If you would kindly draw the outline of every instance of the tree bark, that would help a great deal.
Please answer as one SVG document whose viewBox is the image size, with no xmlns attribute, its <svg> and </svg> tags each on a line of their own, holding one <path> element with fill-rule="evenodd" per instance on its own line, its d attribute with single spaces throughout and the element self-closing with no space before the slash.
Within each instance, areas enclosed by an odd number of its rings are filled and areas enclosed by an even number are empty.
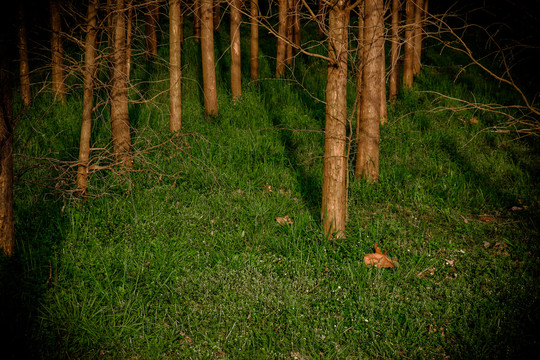
<svg viewBox="0 0 540 360">
<path fill-rule="evenodd" d="M 116 0 L 116 9 L 114 17 L 114 41 L 113 66 L 112 77 L 111 82 L 112 86 L 111 93 L 111 123 L 113 144 L 116 160 L 121 163 L 123 167 L 131 167 L 132 161 L 130 152 L 131 146 L 131 141 L 129 123 L 126 70 L 126 25 L 125 12 L 126 12 L 124 0 Z"/>
<path fill-rule="evenodd" d="M 384 44 L 385 44 L 384 29 L 384 8 L 381 16 L 383 19 L 380 25 L 382 27 L 381 36 L 381 44 L 379 45 L 381 50 L 381 56 L 380 63 L 381 69 L 380 73 L 381 79 L 380 92 L 381 90 L 380 97 L 381 95 L 380 104 L 380 124 L 383 125 L 387 122 L 387 113 L 386 90 L 386 56 Z"/>
<path fill-rule="evenodd" d="M 391 30 L 391 39 L 390 62 L 391 70 L 389 86 L 389 97 L 392 102 L 395 102 L 398 93 L 399 85 L 399 80 L 400 68 L 399 63 L 400 49 L 399 26 L 399 18 L 400 0 L 392 0 Z"/>
<path fill-rule="evenodd" d="M 132 42 L 133 35 L 132 31 L 133 15 L 133 0 L 127 0 L 127 15 L 126 22 L 127 20 L 126 37 L 126 72 L 127 80 L 129 81 L 131 66 Z"/>
<path fill-rule="evenodd" d="M 204 102 L 206 115 L 217 116 L 218 111 L 216 79 L 215 71 L 214 50 L 213 16 L 213 4 L 212 0 L 201 0 L 201 44 L 202 62 L 203 80 Z"/>
<path fill-rule="evenodd" d="M 220 0 L 216 0 L 214 1 L 213 16 L 213 21 L 214 29 L 215 31 L 219 30 L 220 25 L 221 21 L 221 7 Z"/>
<path fill-rule="evenodd" d="M 347 77 L 348 31 L 349 13 L 347 0 L 337 0 L 329 13 L 328 55 L 331 60 L 328 65 L 326 93 L 325 143 L 321 216 L 324 224 L 324 230 L 327 236 L 340 238 L 345 236 L 345 230 L 347 214 L 347 185 L 348 169 L 346 128 L 347 122 L 347 104 L 346 99 Z"/>
<path fill-rule="evenodd" d="M 357 121 L 357 137 L 358 149 L 355 170 L 355 176 L 358 178 L 366 178 L 372 183 L 377 182 L 379 175 L 379 125 L 381 114 L 381 91 L 380 87 L 384 85 L 381 81 L 382 77 L 380 72 L 382 71 L 381 61 L 383 61 L 382 55 L 383 37 L 383 0 L 366 0 L 364 4 L 365 8 L 364 29 L 365 48 L 366 54 L 362 84 L 362 89 L 360 117 Z"/>
<path fill-rule="evenodd" d="M 239 99 L 241 95 L 241 45 L 240 40 L 241 6 L 241 0 L 230 0 L 230 24 L 231 58 L 231 91 L 233 100 Z"/>
<path fill-rule="evenodd" d="M 293 51 L 292 44 L 294 40 L 293 14 L 294 5 L 293 4 L 293 0 L 287 0 L 287 12 L 286 23 L 287 21 L 286 28 L 287 39 L 286 46 L 286 56 L 285 63 L 290 66 L 292 63 L 293 55 Z"/>
<path fill-rule="evenodd" d="M 357 122 L 356 131 L 356 138 L 360 137 L 359 136 L 359 129 L 358 122 L 361 116 L 361 108 L 362 86 L 363 74 L 365 62 L 366 52 L 364 46 L 364 5 L 363 3 L 358 6 L 358 22 L 357 45 L 357 56 L 356 77 L 355 82 L 356 100 L 355 98 L 356 106 L 356 118 Z"/>
<path fill-rule="evenodd" d="M 18 22 L 18 40 L 19 62 L 19 72 L 21 92 L 21 99 L 24 106 L 29 106 L 31 101 L 31 88 L 30 84 L 28 52 L 28 46 L 26 26 L 23 3 L 19 3 Z"/>
<path fill-rule="evenodd" d="M 15 248 L 14 225 L 14 217 L 13 178 L 13 109 L 12 88 L 10 75 L 9 62 L 7 58 L 7 44 L 5 39 L 0 38 L 0 247 L 7 256 L 13 256 Z"/>
<path fill-rule="evenodd" d="M 79 161 L 77 176 L 77 185 L 78 191 L 81 196 L 85 195 L 87 191 L 88 173 L 90 150 L 93 100 L 93 94 L 94 80 L 97 68 L 96 55 L 97 21 L 97 8 L 98 0 L 90 0 L 88 5 L 87 26 L 85 49 L 85 63 L 83 93 L 83 100 L 82 119 L 80 140 Z"/>
<path fill-rule="evenodd" d="M 414 8 L 415 10 L 414 1 L 416 0 L 406 0 L 406 18 L 404 40 L 404 50 L 403 73 L 403 86 L 408 88 L 412 88 L 413 82 L 414 45 L 414 41 L 413 37 L 414 33 L 414 21 L 415 15 Z"/>
<path fill-rule="evenodd" d="M 181 26 L 180 22 L 181 14 L 181 7 L 180 0 L 169 0 L 170 44 L 170 131 L 174 132 L 181 130 Z"/>
<path fill-rule="evenodd" d="M 421 65 L 421 55 L 423 27 L 424 9 L 424 0 L 416 0 L 415 13 L 415 18 L 414 22 L 415 26 L 414 31 L 414 44 L 413 71 L 413 75 L 416 75 L 420 73 Z"/>
<path fill-rule="evenodd" d="M 298 48 L 300 48 L 301 44 L 301 29 L 300 8 L 300 0 L 293 0 L 294 2 L 294 6 L 293 27 L 294 39 L 295 49 L 293 49 L 293 52 L 296 53 L 298 52 Z"/>
<path fill-rule="evenodd" d="M 145 16 L 145 31 L 146 55 L 147 59 L 149 59 L 157 57 L 157 34 L 156 30 L 157 26 L 157 18 L 159 10 L 159 5 L 156 0 L 152 0 L 146 7 Z"/>
<path fill-rule="evenodd" d="M 201 34 L 201 5 L 202 7 L 201 1 L 203 0 L 194 0 L 193 9 L 193 20 L 194 32 L 195 40 L 198 44 L 200 42 Z"/>
<path fill-rule="evenodd" d="M 285 71 L 286 49 L 286 44 L 285 40 L 287 37 L 287 16 L 288 0 L 279 0 L 279 11 L 278 36 L 277 43 L 276 66 L 276 77 L 282 77 Z"/>
<path fill-rule="evenodd" d="M 52 71 L 52 87 L 55 98 L 60 100 L 65 105 L 65 91 L 64 72 L 63 53 L 62 38 L 61 34 L 62 30 L 60 8 L 57 0 L 50 0 L 51 41 Z"/>
<path fill-rule="evenodd" d="M 250 24 L 251 28 L 250 49 L 250 76 L 253 81 L 259 78 L 259 32 L 258 21 L 259 13 L 258 0 L 251 0 L 251 4 L 250 8 L 251 12 L 251 20 Z"/>
</svg>

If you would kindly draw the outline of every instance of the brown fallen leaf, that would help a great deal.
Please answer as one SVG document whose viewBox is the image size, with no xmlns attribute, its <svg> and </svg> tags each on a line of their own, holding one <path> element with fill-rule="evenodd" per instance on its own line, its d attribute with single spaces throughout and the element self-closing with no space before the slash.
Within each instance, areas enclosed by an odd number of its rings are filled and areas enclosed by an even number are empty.
<svg viewBox="0 0 540 360">
<path fill-rule="evenodd" d="M 364 256 L 364 261 L 367 266 L 373 266 L 381 268 L 392 268 L 399 265 L 395 259 L 391 259 L 386 255 L 386 251 L 384 254 L 375 242 L 374 249 L 375 247 L 375 253 L 368 254 Z"/>
<path fill-rule="evenodd" d="M 270 185 L 263 185 L 264 189 L 265 187 L 265 192 L 272 192 L 273 190 L 272 191 L 272 186 Z"/>
<path fill-rule="evenodd" d="M 284 216 L 286 217 L 278 217 L 275 219 L 279 225 L 291 225 L 293 224 L 293 220 L 288 216 Z"/>
<path fill-rule="evenodd" d="M 495 221 L 495 217 L 492 215 L 484 214 L 480 214 L 482 215 L 478 215 L 478 218 L 482 221 L 487 223 L 491 223 Z"/>
</svg>

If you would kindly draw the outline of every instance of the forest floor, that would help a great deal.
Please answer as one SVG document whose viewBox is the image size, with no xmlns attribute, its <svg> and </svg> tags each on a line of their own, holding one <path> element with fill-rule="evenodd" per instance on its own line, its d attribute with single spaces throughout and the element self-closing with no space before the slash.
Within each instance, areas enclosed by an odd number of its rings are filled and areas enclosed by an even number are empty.
<svg viewBox="0 0 540 360">
<path fill-rule="evenodd" d="M 288 359 L 482 359 L 519 358 L 539 348 L 540 287 L 539 282 L 539 141 L 491 129 L 502 120 L 498 114 L 459 108 L 459 102 L 434 92 L 470 101 L 512 103 L 511 92 L 473 67 L 461 72 L 465 59 L 428 42 L 422 71 L 412 91 L 404 92 L 388 110 L 388 123 L 381 127 L 380 182 L 374 185 L 350 178 L 347 237 L 331 241 L 322 235 L 320 216 L 323 146 L 325 62 L 300 56 L 286 79 L 272 80 L 274 41 L 261 42 L 261 81 L 249 82 L 246 66 L 241 99 L 233 105 L 229 95 L 228 33 L 224 30 L 216 35 L 217 68 L 219 116 L 205 119 L 201 94 L 199 49 L 191 37 L 186 39 L 183 50 L 183 132 L 172 135 L 168 132 L 168 46 L 161 46 L 157 62 L 134 61 L 130 97 L 145 102 L 130 104 L 134 159 L 134 170 L 120 175 L 110 164 L 110 137 L 107 106 L 97 106 L 93 132 L 94 162 L 106 168 L 91 173 L 88 199 L 81 200 L 71 197 L 79 139 L 82 95 L 75 88 L 64 105 L 50 103 L 50 95 L 43 92 L 18 120 L 16 138 L 16 220 L 17 256 L 0 260 L 0 302 L 4 327 L 12 331 L 3 349 L 14 349 L 13 358 L 17 358 L 124 359 L 218 358 L 229 359 L 283 358 Z M 366 267 L 363 260 L 376 243 L 400 264 L 391 270 Z M 354 82 L 352 75 L 347 99 L 353 114 Z M 350 165 L 354 164 L 355 147 L 352 143 Z M 242 63 L 250 62 L 246 51 Z M 250 48 L 246 37 L 242 47 Z M 96 97 L 107 98 L 102 90 Z"/>
</svg>

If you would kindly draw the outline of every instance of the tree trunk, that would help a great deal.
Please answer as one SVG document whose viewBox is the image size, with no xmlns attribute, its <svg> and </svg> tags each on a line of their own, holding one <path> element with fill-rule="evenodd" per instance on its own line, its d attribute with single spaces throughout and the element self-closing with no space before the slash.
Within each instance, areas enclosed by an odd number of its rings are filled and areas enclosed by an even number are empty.
<svg viewBox="0 0 540 360">
<path fill-rule="evenodd" d="M 293 14 L 293 0 L 287 0 L 287 12 L 286 23 L 287 21 L 286 28 L 287 39 L 286 46 L 286 56 L 285 63 L 290 66 L 292 64 L 293 54 L 292 44 L 294 40 Z"/>
<path fill-rule="evenodd" d="M 346 98 L 347 76 L 348 32 L 349 12 L 347 8 L 348 0 L 338 0 L 330 10 L 329 17 L 328 55 L 331 60 L 328 65 L 326 93 L 325 142 L 322 199 L 322 205 L 321 214 L 326 235 L 330 237 L 344 238 L 347 213 L 347 185 L 348 169 L 346 128 L 347 124 L 347 105 Z"/>
<path fill-rule="evenodd" d="M 404 43 L 404 50 L 403 73 L 403 86 L 408 88 L 412 88 L 413 80 L 413 73 L 414 51 L 414 41 L 413 37 L 414 33 L 414 21 L 415 15 L 414 8 L 415 10 L 414 1 L 416 0 L 406 0 L 406 17 Z"/>
<path fill-rule="evenodd" d="M 251 28 L 250 51 L 250 76 L 253 81 L 259 78 L 259 38 L 258 31 L 259 33 L 258 21 L 259 13 L 258 0 L 251 0 L 251 24 L 250 22 Z"/>
<path fill-rule="evenodd" d="M 318 0 L 317 22 L 318 26 L 318 37 L 321 38 L 323 37 L 326 30 L 325 28 L 326 12 L 326 5 L 324 1 L 325 0 Z"/>
<path fill-rule="evenodd" d="M 414 46 L 413 75 L 416 75 L 420 73 L 421 65 L 421 53 L 423 28 L 424 8 L 424 0 L 416 0 L 415 14 L 415 18 L 414 22 L 415 26 L 414 31 Z"/>
<path fill-rule="evenodd" d="M 241 47 L 240 40 L 241 6 L 241 0 L 230 0 L 230 24 L 231 58 L 231 91 L 233 100 L 237 100 L 241 95 Z"/>
<path fill-rule="evenodd" d="M 277 43 L 276 66 L 276 76 L 279 77 L 283 76 L 285 71 L 286 45 L 285 39 L 287 38 L 287 16 L 288 0 L 279 0 L 279 13 L 278 36 Z"/>
<path fill-rule="evenodd" d="M 383 10 L 381 26 L 382 27 L 381 38 L 381 44 L 379 45 L 381 50 L 381 56 L 380 63 L 381 69 L 380 74 L 381 78 L 380 95 L 381 96 L 380 103 L 380 124 L 383 125 L 387 122 L 387 113 L 386 90 L 386 55 L 384 46 L 385 42 L 384 33 L 384 10 Z"/>
<path fill-rule="evenodd" d="M 169 0 L 170 44 L 170 129 L 172 132 L 179 131 L 181 127 L 181 26 L 180 22 L 181 14 L 181 9 L 180 0 Z"/>
<path fill-rule="evenodd" d="M 64 105 L 65 101 L 65 91 L 64 72 L 63 53 L 62 38 L 61 34 L 62 30 L 60 8 L 57 0 L 50 0 L 51 37 L 52 70 L 52 87 L 55 98 L 60 100 Z"/>
<path fill-rule="evenodd" d="M 19 62 L 19 70 L 21 93 L 21 99 L 24 106 L 29 106 L 31 101 L 31 92 L 29 70 L 28 49 L 28 45 L 26 27 L 23 4 L 22 1 L 19 5 L 19 11 L 18 16 L 19 20 L 18 29 L 18 40 Z"/>
<path fill-rule="evenodd" d="M 113 144 L 116 160 L 121 163 L 123 167 L 131 167 L 131 154 L 130 156 L 131 141 L 129 123 L 126 72 L 126 29 L 125 12 L 126 12 L 124 0 L 116 0 L 116 9 L 114 17 L 114 45 L 113 62 L 111 98 L 111 123 Z"/>
<path fill-rule="evenodd" d="M 147 5 L 145 15 L 145 31 L 146 55 L 147 59 L 153 58 L 157 57 L 157 34 L 156 30 L 157 26 L 157 18 L 159 10 L 159 6 L 156 0 L 153 0 Z"/>
<path fill-rule="evenodd" d="M 381 114 L 381 91 L 380 87 L 383 86 L 381 72 L 382 70 L 381 61 L 383 61 L 382 55 L 383 37 L 383 0 L 366 0 L 364 4 L 365 8 L 364 29 L 365 49 L 366 53 L 362 84 L 362 89 L 360 117 L 357 121 L 357 137 L 358 149 L 355 170 L 355 176 L 358 178 L 367 178 L 373 183 L 378 181 L 379 171 L 379 125 Z"/>
<path fill-rule="evenodd" d="M 127 16 L 126 21 L 127 19 L 126 42 L 126 72 L 127 80 L 129 81 L 131 66 L 132 42 L 133 32 L 132 34 L 133 12 L 133 0 L 127 0 Z"/>
<path fill-rule="evenodd" d="M 85 50 L 85 63 L 83 93 L 83 100 L 82 119 L 80 140 L 79 163 L 77 177 L 77 187 L 80 195 L 85 196 L 87 189 L 88 172 L 90 152 L 91 130 L 93 102 L 93 92 L 94 80 L 97 68 L 96 55 L 97 21 L 97 5 L 99 0 L 90 0 L 88 7 L 87 28 Z"/>
<path fill-rule="evenodd" d="M 218 111 L 216 79 L 215 71 L 214 50 L 213 16 L 213 4 L 212 0 L 201 0 L 201 44 L 202 62 L 203 80 L 204 102 L 206 115 L 217 116 Z"/>
<path fill-rule="evenodd" d="M 0 247 L 7 256 L 13 256 L 15 248 L 14 225 L 14 217 L 13 178 L 13 107 L 12 90 L 8 57 L 6 39 L 0 38 Z"/>
<path fill-rule="evenodd" d="M 194 32 L 195 40 L 198 44 L 200 42 L 201 34 L 201 5 L 202 7 L 201 1 L 203 0 L 194 0 L 193 9 L 193 20 Z"/>
<path fill-rule="evenodd" d="M 363 3 L 358 6 L 358 23 L 357 46 L 357 58 L 356 77 L 355 82 L 356 100 L 355 98 L 356 106 L 356 118 L 357 122 L 356 131 L 356 138 L 360 137 L 359 136 L 359 129 L 358 122 L 361 116 L 361 108 L 362 86 L 363 74 L 365 62 L 366 52 L 364 41 L 364 5 Z"/>
<path fill-rule="evenodd" d="M 394 103 L 398 92 L 399 84 L 399 76 L 400 72 L 399 59 L 400 54 L 399 23 L 399 18 L 400 0 L 392 0 L 391 30 L 391 45 L 390 62 L 391 70 L 389 88 L 389 99 Z"/>
<path fill-rule="evenodd" d="M 221 7 L 220 0 L 216 0 L 214 1 L 213 16 L 213 21 L 214 29 L 215 31 L 219 30 L 220 25 L 221 21 Z"/>
<path fill-rule="evenodd" d="M 300 1 L 302 0 L 294 0 L 294 6 L 293 27 L 294 39 L 295 49 L 293 49 L 293 52 L 296 53 L 298 52 L 298 48 L 300 48 L 301 44 L 301 29 L 300 8 Z"/>
</svg>

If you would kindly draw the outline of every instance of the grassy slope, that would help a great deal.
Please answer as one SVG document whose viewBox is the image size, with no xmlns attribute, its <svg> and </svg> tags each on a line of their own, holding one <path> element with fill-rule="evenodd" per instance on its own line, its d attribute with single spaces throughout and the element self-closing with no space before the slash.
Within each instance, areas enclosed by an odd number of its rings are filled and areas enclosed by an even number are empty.
<svg viewBox="0 0 540 360">
<path fill-rule="evenodd" d="M 15 260 L 2 259 L 1 284 L 5 320 L 16 325 L 9 345 L 22 346 L 16 351 L 46 358 L 298 358 L 372 359 L 377 358 L 517 358 L 528 346 L 537 348 L 538 298 L 538 149 L 534 143 L 513 140 L 507 135 L 480 131 L 498 119 L 489 114 L 433 112 L 435 106 L 452 105 L 420 91 L 405 93 L 389 111 L 389 123 L 381 131 L 381 182 L 375 186 L 351 180 L 348 237 L 336 242 L 321 237 L 319 214 L 322 174 L 324 105 L 311 97 L 323 97 L 326 66 L 320 61 L 299 59 L 296 65 L 299 82 L 266 80 L 244 85 L 242 99 L 232 107 L 228 94 L 227 54 L 217 63 L 220 115 L 215 119 L 204 119 L 201 100 L 198 49 L 191 38 L 184 44 L 183 134 L 168 141 L 166 60 L 148 66 L 141 61 L 134 67 L 132 97 L 152 98 L 153 102 L 130 107 L 136 152 L 135 171 L 120 179 L 107 169 L 92 176 L 92 194 L 106 194 L 83 202 L 60 197 L 57 190 L 35 184 L 65 187 L 60 181 L 48 182 L 43 179 L 62 174 L 39 166 L 27 156 L 50 157 L 69 161 L 76 158 L 81 97 L 72 94 L 66 107 L 50 106 L 44 94 L 20 122 L 17 143 L 18 180 L 16 210 L 19 253 Z M 452 69 L 441 60 L 458 61 L 451 53 L 441 58 L 436 50 L 427 49 L 426 65 L 415 90 L 434 90 L 461 97 L 494 100 L 504 91 L 475 72 L 469 78 L 454 83 Z M 401 264 L 395 271 L 366 268 L 362 260 L 376 242 Z M 108 145 L 106 110 L 99 109 L 94 129 L 97 148 Z M 272 77 L 274 41 L 263 44 L 262 78 Z M 216 37 L 218 54 L 226 50 L 226 29 Z M 279 227 L 274 218 L 289 216 L 295 224 Z M 476 115 L 481 123 L 469 124 L 467 120 Z M 167 59 L 166 45 L 159 52 Z M 242 63 L 249 64 L 246 51 Z M 510 211 L 514 205 L 524 210 Z"/>
</svg>

